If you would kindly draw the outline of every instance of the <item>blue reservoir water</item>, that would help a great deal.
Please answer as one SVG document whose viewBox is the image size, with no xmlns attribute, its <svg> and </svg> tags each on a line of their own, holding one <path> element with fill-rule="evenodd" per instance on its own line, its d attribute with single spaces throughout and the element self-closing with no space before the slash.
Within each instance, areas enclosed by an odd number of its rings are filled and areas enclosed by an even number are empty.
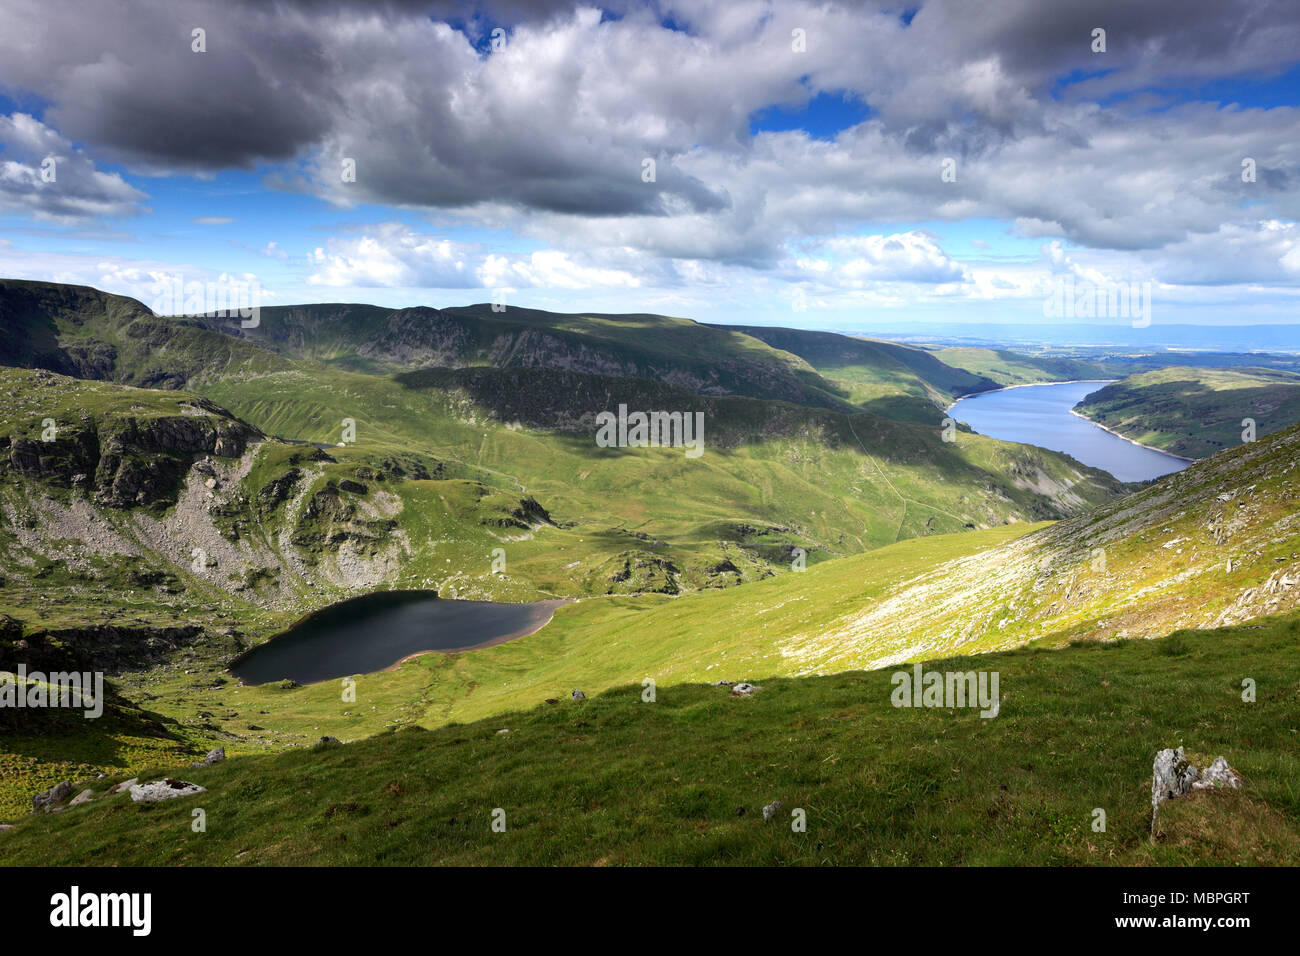
<svg viewBox="0 0 1300 956">
<path fill-rule="evenodd" d="M 1106 470 L 1122 481 L 1139 481 L 1151 479 L 1183 469 L 1190 463 L 1156 450 L 1134 444 L 1071 412 L 1074 405 L 1108 382 L 1092 381 L 1014 387 L 967 397 L 957 402 L 948 413 L 953 419 L 969 424 L 975 431 L 993 438 L 1031 444 L 1068 454 L 1085 464 Z"/>
</svg>

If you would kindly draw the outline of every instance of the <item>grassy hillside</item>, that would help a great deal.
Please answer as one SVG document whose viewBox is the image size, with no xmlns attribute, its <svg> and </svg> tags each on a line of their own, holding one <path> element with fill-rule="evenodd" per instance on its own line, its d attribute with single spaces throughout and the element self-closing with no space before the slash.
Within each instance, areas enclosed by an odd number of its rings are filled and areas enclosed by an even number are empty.
<svg viewBox="0 0 1300 956">
<path fill-rule="evenodd" d="M 775 395 L 814 374 L 803 360 L 736 331 L 656 316 L 570 316 L 490 309 L 377 311 L 370 307 L 294 307 L 264 311 L 258 329 L 207 328 L 217 320 L 156 319 L 140 304 L 80 288 L 8 281 L 0 283 L 0 302 L 18 316 L 46 315 L 66 353 L 72 340 L 97 343 L 106 363 L 78 374 L 132 384 L 190 388 L 216 400 L 272 436 L 337 444 L 344 418 L 356 422 L 358 442 L 377 454 L 419 451 L 514 488 L 549 485 L 586 509 L 594 506 L 603 526 L 670 541 L 682 501 L 736 504 L 730 513 L 710 514 L 706 526 L 737 517 L 807 551 L 845 553 L 915 534 L 1057 516 L 1115 495 L 1120 488 L 1111 478 L 1053 453 L 975 440 L 956 446 L 939 442 L 937 417 L 919 427 L 807 404 L 729 398 L 725 381 L 705 382 L 677 374 L 689 360 Z M 477 322 L 458 362 L 505 328 L 582 338 L 524 361 L 518 348 L 497 356 L 495 365 L 388 374 L 360 373 L 282 354 L 295 351 L 342 364 L 337 353 L 375 343 L 381 325 L 403 349 L 425 349 L 422 361 L 439 357 L 426 347 L 452 324 L 463 332 Z M 620 453 L 594 448 L 595 413 L 622 402 L 631 408 L 701 410 L 708 414 L 707 443 L 718 450 L 686 468 L 676 455 L 651 449 Z M 648 369 L 632 363 L 597 374 L 588 360 L 597 346 L 655 355 L 667 365 Z M 691 547 L 736 536 L 711 532 Z M 687 475 L 701 479 L 676 488 L 670 502 L 667 489 Z M 855 407 L 833 397 L 829 404 L 853 413 Z M 534 432 L 568 432 L 567 442 Z M 658 508 L 632 496 L 662 500 Z M 75 292 L 75 309 L 64 300 Z"/>
<path fill-rule="evenodd" d="M 1123 498 L 983 552 L 946 562 L 837 622 L 798 632 L 780 643 L 794 673 L 830 672 L 853 666 L 878 666 L 922 656 L 1007 648 L 1044 637 L 1059 642 L 1081 637 L 1155 637 L 1181 627 L 1212 628 L 1300 608 L 1300 518 L 1294 506 L 1300 494 L 1300 426 L 1293 426 L 1248 445 L 1208 458 Z"/>
<path fill-rule="evenodd" d="M 1196 368 L 1177 366 L 1134 375 L 1100 389 L 1075 408 L 1079 413 L 1128 438 L 1184 457 L 1201 458 L 1242 444 L 1243 419 L 1254 419 L 1257 438 L 1300 421 L 1300 374 L 1277 369 L 1253 368 Z"/>
<path fill-rule="evenodd" d="M 476 402 L 474 381 L 442 387 L 291 362 L 283 372 L 230 373 L 206 389 L 219 403 L 187 392 L 145 390 L 18 369 L 0 370 L 5 407 L 0 436 L 0 667 L 34 659 L 109 669 L 126 702 L 146 710 L 139 720 L 58 731 L 40 727 L 0 743 L 0 812 L 18 811 L 36 791 L 74 774 L 136 767 L 138 757 L 177 747 L 199 755 L 215 743 L 254 750 L 299 745 L 341 712 L 329 687 L 258 691 L 258 699 L 226 707 L 250 689 L 219 690 L 224 662 L 314 608 L 378 588 L 433 588 L 445 595 L 515 601 L 562 596 L 647 595 L 571 607 L 545 633 L 544 643 L 485 657 L 436 659 L 452 669 L 432 677 L 422 668 L 373 678 L 378 701 L 344 720 L 346 737 L 414 721 L 437 722 L 459 707 L 494 707 L 524 688 L 511 675 L 592 660 L 592 686 L 626 680 L 638 656 L 607 657 L 611 632 L 652 626 L 697 642 L 696 622 L 640 623 L 640 610 L 682 595 L 793 575 L 793 548 L 804 548 L 811 574 L 829 558 L 913 538 L 1054 516 L 1109 497 L 1118 486 L 1048 453 L 965 434 L 945 444 L 931 428 L 742 398 L 699 399 L 713 429 L 740 442 L 690 461 L 679 449 L 598 449 L 580 433 L 529 428 L 495 416 L 501 388 Z M 540 408 L 558 410 L 584 388 L 618 389 L 637 382 L 530 369 L 448 370 L 448 374 L 523 377 L 505 392 L 530 399 L 555 392 Z M 160 440 L 182 426 L 213 419 L 250 430 L 240 448 L 193 441 L 177 445 Z M 162 423 L 149 453 L 117 454 L 117 438 L 146 432 Z M 981 543 L 967 532 L 918 560 L 923 566 Z M 340 449 L 336 422 L 355 414 L 358 441 Z M 59 424 L 59 440 L 46 446 L 39 438 L 46 417 Z M 506 573 L 491 573 L 494 548 L 507 552 Z M 688 654 L 679 669 L 698 673 L 709 665 Z M 296 445 L 262 436 L 279 432 L 308 441 Z M 540 415 L 537 405 L 502 409 Z M 729 627 L 756 640 L 738 618 Z"/>
<path fill-rule="evenodd" d="M 157 805 L 133 805 L 125 795 L 101 796 L 114 778 L 91 782 L 99 799 L 57 814 L 31 816 L 0 836 L 4 864 L 191 865 L 667 864 L 1106 865 L 1296 865 L 1300 860 L 1300 761 L 1294 739 L 1300 724 L 1300 631 L 1294 618 L 1221 631 L 1180 633 L 1159 641 L 1083 645 L 1060 651 L 1027 650 L 931 663 L 932 669 L 997 671 L 1002 699 L 999 716 L 983 720 L 974 709 L 895 709 L 889 670 L 793 680 L 746 672 L 764 687 L 749 699 L 730 696 L 726 688 L 696 685 L 659 686 L 654 703 L 644 702 L 639 682 L 581 702 L 567 700 L 567 683 L 553 687 L 559 701 L 432 731 L 412 728 L 348 744 L 308 747 L 272 756 L 235 758 L 203 770 L 163 762 L 144 773 L 146 780 L 170 774 L 202 784 L 209 792 Z M 1182 745 L 1201 766 L 1222 753 L 1247 781 L 1244 791 L 1197 794 L 1161 808 L 1159 840 L 1149 842 L 1151 761 L 1160 748 Z M 1241 702 L 1241 675 L 1258 680 L 1258 701 Z M 191 830 L 193 809 L 206 812 L 206 833 Z M 1092 829 L 1097 807 L 1107 814 L 1104 833 Z M 765 823 L 761 808 L 778 799 L 782 807 Z M 791 828 L 796 808 L 805 814 L 806 831 Z M 497 809 L 504 812 L 505 832 L 490 829 Z"/>
<path fill-rule="evenodd" d="M 530 636 L 470 653 L 424 655 L 391 670 L 357 676 L 358 704 L 342 703 L 335 681 L 288 689 L 277 684 L 244 687 L 231 679 L 224 666 L 236 653 L 233 638 L 187 636 L 173 652 L 115 674 L 110 683 L 120 696 L 110 710 L 115 720 L 59 720 L 43 712 L 21 711 L 29 723 L 0 735 L 0 819 L 25 812 L 32 794 L 70 777 L 123 772 L 178 746 L 193 759 L 221 744 L 234 756 L 303 746 L 327 733 L 349 741 L 404 726 L 434 727 L 526 707 L 578 685 L 591 694 L 652 675 L 662 684 L 717 680 L 734 670 L 768 674 L 788 673 L 776 638 L 804 627 L 830 623 L 890 590 L 899 579 L 918 576 L 939 562 L 976 552 L 1023 533 L 1027 525 L 912 540 L 748 585 L 671 597 L 661 594 L 585 598 L 559 609 L 551 623 Z M 197 613 L 217 626 L 231 625 L 248 641 L 289 616 L 259 614 L 228 602 Z M 96 602 L 87 589 L 76 597 L 94 608 Z M 140 612 L 148 599 L 142 595 L 132 602 Z"/>
<path fill-rule="evenodd" d="M 826 332 L 756 326 L 723 326 L 762 340 L 774 348 L 799 356 L 840 389 L 840 394 L 860 407 L 886 417 L 929 423 L 935 421 L 937 412 L 959 396 L 994 388 L 997 383 L 987 378 L 944 363 L 931 352 L 896 343 L 852 337 Z"/>
<path fill-rule="evenodd" d="M 988 378 L 1001 387 L 1036 383 L 1107 379 L 1128 373 L 1130 367 L 1116 363 L 1034 355 L 1019 352 L 976 347 L 948 347 L 935 350 L 933 355 L 947 365 Z"/>
<path fill-rule="evenodd" d="M 50 590 L 61 574 L 120 554 L 187 581 L 192 549 L 203 548 L 213 563 L 196 589 L 221 600 L 221 591 L 266 607 L 296 607 L 379 586 L 436 587 L 467 595 L 514 599 L 607 592 L 615 563 L 633 560 L 649 569 L 640 589 L 670 593 L 731 584 L 788 570 L 795 546 L 813 562 L 911 537 L 1058 516 L 1112 496 L 1120 486 L 1059 456 L 972 435 L 944 444 L 935 431 L 865 415 L 851 416 L 743 399 L 698 399 L 706 415 L 706 454 L 689 460 L 680 449 L 600 449 L 586 432 L 521 427 L 516 416 L 552 416 L 574 400 L 583 412 L 645 397 L 646 391 L 621 391 L 626 381 L 530 370 L 484 372 L 527 380 L 492 384 L 478 401 L 479 386 L 395 380 L 332 370 L 293 369 L 283 373 L 225 377 L 206 392 L 264 431 L 330 446 L 251 440 L 222 454 L 163 455 L 108 453 L 109 437 L 153 417 L 189 424 L 205 400 L 188 393 L 138 390 L 19 370 L 0 371 L 11 411 L 0 423 L 0 545 L 10 548 L 10 596 L 29 585 L 50 604 L 64 599 L 72 613 L 85 606 L 78 591 Z M 505 407 L 504 422 L 484 406 L 506 393 L 533 402 L 554 392 L 541 406 Z M 508 551 L 509 573 L 493 576 L 489 554 L 498 546 Z M 338 448 L 339 424 L 355 415 L 356 443 Z M 132 512 L 145 488 L 167 495 L 151 498 L 149 522 Z M 60 442 L 39 441 L 46 417 L 60 423 Z M 130 500 L 101 501 L 106 488 L 129 486 Z M 54 563 L 37 578 L 20 568 L 36 558 Z M 520 519 L 532 500 L 546 520 Z M 149 476 L 138 488 L 120 478 L 127 474 Z M 33 448 L 37 465 L 21 465 Z M 682 392 L 667 399 L 693 402 Z"/>
<path fill-rule="evenodd" d="M 293 358 L 312 360 L 350 371 L 384 374 L 431 367 L 543 368 L 589 374 L 663 381 L 697 395 L 739 395 L 842 410 L 849 408 L 834 387 L 797 356 L 779 351 L 742 332 L 699 324 L 688 319 L 648 314 L 562 314 L 512 307 L 496 312 L 488 304 L 442 309 L 419 307 L 393 310 L 361 305 L 329 304 L 262 308 L 258 327 L 244 330 L 237 322 L 205 319 L 208 327 Z"/>
</svg>

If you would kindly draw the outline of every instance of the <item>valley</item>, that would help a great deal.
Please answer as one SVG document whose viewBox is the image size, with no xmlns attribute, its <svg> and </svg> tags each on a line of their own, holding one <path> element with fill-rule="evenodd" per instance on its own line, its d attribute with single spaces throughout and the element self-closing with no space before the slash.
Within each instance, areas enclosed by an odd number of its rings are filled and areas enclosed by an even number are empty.
<svg viewBox="0 0 1300 956">
<path fill-rule="evenodd" d="M 361 839 L 371 810 L 344 791 L 370 786 L 336 770 L 338 747 L 362 749 L 353 773 L 384 773 L 378 755 L 410 744 L 438 777 L 466 741 L 501 748 L 567 727 L 581 746 L 560 761 L 616 761 L 606 748 L 663 749 L 663 733 L 688 735 L 693 783 L 649 813 L 647 826 L 671 827 L 682 792 L 699 794 L 685 813 L 713 834 L 698 847 L 670 842 L 649 856 L 641 835 L 595 840 L 576 856 L 554 855 L 561 832 L 544 825 L 499 862 L 693 862 L 708 850 L 734 862 L 923 862 L 1137 862 L 1200 856 L 1182 844 L 1143 851 L 1130 835 L 1080 856 L 1028 845 L 1037 809 L 1012 828 L 1004 855 L 958 837 L 941 852 L 907 843 L 892 852 L 871 835 L 811 851 L 777 843 L 739 851 L 736 825 L 719 825 L 720 807 L 754 801 L 732 783 L 704 783 L 742 755 L 707 756 L 703 720 L 727 728 L 749 708 L 777 708 L 747 753 L 777 765 L 790 727 L 834 726 L 854 688 L 864 695 L 854 733 L 898 735 L 896 712 L 885 708 L 887 669 L 906 663 L 1005 654 L 1004 689 L 1120 659 L 1149 698 L 1160 666 L 1181 659 L 1186 641 L 1213 648 L 1269 621 L 1255 648 L 1258 673 L 1282 682 L 1300 596 L 1299 531 L 1291 513 L 1300 430 L 1290 426 L 1141 487 L 1063 454 L 959 429 L 945 440 L 941 421 L 949 404 L 999 384 L 916 348 L 797 330 L 709 326 L 663 317 L 326 306 L 269 308 L 254 330 L 224 319 L 155 317 L 143 304 L 83 288 L 0 281 L 8 363 L 0 378 L 0 666 L 105 669 L 110 686 L 104 719 L 89 722 L 61 711 L 10 711 L 0 748 L 0 817 L 20 824 L 3 836 L 18 862 L 52 825 L 70 845 L 113 798 L 48 818 L 26 818 L 32 795 L 63 780 L 120 779 L 224 747 L 230 763 L 186 775 L 223 781 L 229 814 L 265 813 L 267 785 L 292 790 L 295 777 L 329 766 L 340 843 Z M 350 676 L 351 698 L 336 679 L 238 681 L 229 666 L 309 614 L 379 591 L 436 593 L 442 602 L 543 602 L 553 616 L 525 635 L 468 651 L 427 653 Z M 373 857 L 314 848 L 285 833 L 264 839 L 285 849 L 270 857 L 223 844 L 129 849 L 134 823 L 96 843 L 105 863 L 417 862 L 383 839 Z M 598 440 L 602 417 L 623 407 L 697 416 L 706 426 L 700 453 Z M 1286 792 L 1266 788 L 1238 810 L 1277 831 L 1269 850 L 1249 840 L 1225 850 L 1233 860 L 1290 860 L 1297 834 Z M 850 777 L 819 772 L 792 795 L 836 819 L 895 820 L 902 804 L 846 805 Z M 480 783 L 459 782 L 419 810 L 462 819 L 496 756 L 474 743 Z M 982 731 L 979 717 L 916 714 L 915 734 L 933 735 L 947 720 L 964 748 Z M 559 769 L 564 798 L 619 819 L 633 809 L 595 799 Z M 877 758 L 915 782 L 906 729 Z M 958 796 L 945 785 L 913 791 L 904 803 L 929 814 Z M 439 862 L 486 862 L 469 843 L 433 853 Z M 1019 753 L 999 729 L 987 774 Z M 645 686 L 654 686 L 667 725 L 636 707 Z M 753 700 L 732 700 L 720 680 L 761 685 Z M 1283 696 L 1267 714 L 1282 727 L 1299 711 Z M 1275 743 L 1261 743 L 1260 767 L 1286 763 Z M 529 749 L 510 751 L 502 772 L 541 757 Z M 623 770 L 653 782 L 659 772 L 640 759 Z M 707 368 L 691 358 L 710 349 L 731 357 Z M 859 737 L 821 745 L 867 754 Z M 1033 786 L 1067 790 L 1032 770 Z M 1209 712 L 1229 722 L 1226 700 Z"/>
</svg>

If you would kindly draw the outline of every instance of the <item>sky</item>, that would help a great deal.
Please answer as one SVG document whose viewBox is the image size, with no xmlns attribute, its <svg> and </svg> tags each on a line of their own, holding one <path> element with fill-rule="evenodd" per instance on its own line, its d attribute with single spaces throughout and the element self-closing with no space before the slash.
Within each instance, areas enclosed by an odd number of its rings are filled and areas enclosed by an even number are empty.
<svg viewBox="0 0 1300 956">
<path fill-rule="evenodd" d="M 1250 0 L 820 2 L 721 0 L 610 3 L 182 0 L 0 0 L 0 276 L 85 284 L 157 304 L 165 282 L 246 283 L 264 306 L 308 302 L 451 306 L 490 301 L 564 312 L 658 312 L 709 321 L 863 331 L 918 323 L 1292 324 L 1300 294 L 1300 3 Z"/>
</svg>

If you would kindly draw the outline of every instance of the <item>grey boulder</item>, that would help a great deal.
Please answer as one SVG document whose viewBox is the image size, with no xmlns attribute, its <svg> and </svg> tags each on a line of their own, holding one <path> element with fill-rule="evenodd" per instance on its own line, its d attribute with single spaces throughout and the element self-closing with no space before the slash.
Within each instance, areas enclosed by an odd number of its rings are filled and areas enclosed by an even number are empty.
<svg viewBox="0 0 1300 956">
<path fill-rule="evenodd" d="M 130 794 L 133 802 L 158 802 L 196 794 L 206 792 L 206 788 L 187 782 L 171 778 L 144 784 L 137 784 L 130 787 Z"/>
<path fill-rule="evenodd" d="M 49 812 L 58 804 L 68 799 L 73 794 L 73 784 L 69 781 L 63 781 L 48 790 L 33 797 L 33 811 L 42 810 Z"/>
</svg>

